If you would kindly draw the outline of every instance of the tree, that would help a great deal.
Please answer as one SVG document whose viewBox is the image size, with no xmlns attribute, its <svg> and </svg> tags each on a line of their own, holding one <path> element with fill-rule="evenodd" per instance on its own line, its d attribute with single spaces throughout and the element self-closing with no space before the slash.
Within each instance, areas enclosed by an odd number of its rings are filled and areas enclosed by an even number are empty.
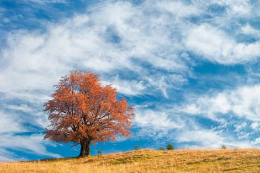
<svg viewBox="0 0 260 173">
<path fill-rule="evenodd" d="M 170 142 L 167 146 L 167 150 L 174 150 L 174 148 L 172 144 Z"/>
<path fill-rule="evenodd" d="M 165 150 L 164 147 L 159 147 L 159 150 Z"/>
<path fill-rule="evenodd" d="M 58 85 L 55 85 L 56 91 L 52 95 L 53 99 L 48 101 L 44 104 L 45 110 L 49 115 L 49 119 L 51 123 L 46 129 L 44 139 L 48 139 L 54 141 L 65 142 L 63 143 L 72 142 L 82 145 L 79 156 L 88 156 L 90 153 L 90 145 L 99 141 L 103 141 L 104 142 L 110 140 L 114 141 L 119 136 L 128 136 L 132 133 L 129 130 L 134 114 L 134 108 L 129 106 L 125 98 L 117 99 L 117 93 L 116 89 L 111 87 L 111 85 L 102 86 L 99 82 L 99 76 L 90 72 L 84 73 L 77 70 L 72 72 L 69 76 L 62 77 Z"/>
<path fill-rule="evenodd" d="M 98 150 L 98 156 L 101 156 L 102 155 L 102 151 L 100 150 Z"/>
<path fill-rule="evenodd" d="M 227 149 L 227 148 L 224 144 L 223 146 L 222 144 L 221 149 Z"/>
<path fill-rule="evenodd" d="M 140 148 L 137 144 L 135 147 L 135 150 L 139 150 Z"/>
</svg>

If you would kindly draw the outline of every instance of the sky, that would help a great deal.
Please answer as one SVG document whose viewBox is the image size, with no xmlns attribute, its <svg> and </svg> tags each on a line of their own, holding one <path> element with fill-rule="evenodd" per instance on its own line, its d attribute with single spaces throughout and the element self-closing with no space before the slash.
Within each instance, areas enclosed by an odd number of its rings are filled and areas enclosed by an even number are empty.
<svg viewBox="0 0 260 173">
<path fill-rule="evenodd" d="M 44 111 L 43 103 L 51 99 L 51 95 L 56 89 L 52 86 L 58 83 L 60 78 L 77 69 L 83 71 L 89 70 L 100 75 L 102 85 L 112 84 L 117 90 L 120 97 L 124 96 L 131 106 L 135 107 L 136 113 L 131 129 L 132 135 L 127 138 L 118 138 L 116 142 L 99 143 L 91 146 L 91 154 L 96 155 L 99 149 L 104 154 L 133 150 L 137 144 L 142 148 L 150 148 L 157 149 L 171 143 L 177 149 L 215 149 L 225 145 L 229 148 L 260 148 L 260 9 L 260 2 L 255 0 L 163 0 L 159 1 L 153 0 L 106 0 L 0 0 L 0 161 L 33 160 L 63 157 L 76 157 L 79 153 L 79 146 L 73 147 L 73 143 L 64 144 L 43 140 L 44 130 L 49 124 L 48 116 Z"/>
</svg>

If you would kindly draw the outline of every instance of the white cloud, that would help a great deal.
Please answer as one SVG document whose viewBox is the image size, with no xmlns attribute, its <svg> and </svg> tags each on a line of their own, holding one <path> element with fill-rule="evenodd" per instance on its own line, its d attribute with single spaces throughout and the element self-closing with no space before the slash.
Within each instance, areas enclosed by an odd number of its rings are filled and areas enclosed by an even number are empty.
<svg viewBox="0 0 260 173">
<path fill-rule="evenodd" d="M 23 125 L 24 123 L 28 123 L 32 124 L 37 125 L 43 128 L 46 127 L 46 120 L 43 122 L 43 116 L 37 118 L 32 116 L 29 114 L 25 117 L 24 117 L 18 113 L 13 113 L 15 112 L 9 113 L 0 110 L 0 127 L 1 131 L 0 132 L 1 136 L 0 141 L 0 161 L 25 160 L 27 158 L 22 158 L 8 151 L 7 149 L 18 150 L 28 153 L 32 153 L 38 155 L 42 155 L 54 157 L 60 157 L 59 155 L 52 153 L 48 152 L 45 147 L 49 143 L 43 140 L 43 135 L 21 135 L 21 133 L 27 132 L 31 132 L 29 128 Z M 30 108 L 23 106 L 17 106 L 11 105 L 6 107 L 10 109 L 18 111 L 23 111 L 27 113 L 34 113 L 36 112 L 31 112 Z"/>
<path fill-rule="evenodd" d="M 258 38 L 260 37 L 260 31 L 254 28 L 249 24 L 244 25 L 246 26 L 241 27 L 241 32 L 246 35 L 250 35 L 255 37 Z"/>
<path fill-rule="evenodd" d="M 247 122 L 242 122 L 242 123 L 234 125 L 235 126 L 235 130 L 236 132 L 240 132 L 247 127 L 248 123 L 247 125 Z"/>
<path fill-rule="evenodd" d="M 170 112 L 164 111 L 155 111 L 155 110 L 139 108 L 139 109 L 136 110 L 136 116 L 134 120 L 134 124 L 139 127 L 143 127 L 144 128 L 149 127 L 153 129 L 153 131 L 161 131 L 161 130 L 165 131 L 169 131 L 175 129 L 183 128 L 184 124 L 184 122 L 176 116 L 174 119 L 170 114 Z"/>
<path fill-rule="evenodd" d="M 220 147 L 224 142 L 224 137 L 220 136 L 218 133 L 211 130 L 201 129 L 194 130 L 189 129 L 189 131 L 186 131 L 182 132 L 176 137 L 178 142 L 191 142 L 198 143 L 194 145 L 196 146 L 196 145 L 200 146 L 200 148 L 206 147 L 209 148 L 220 148 Z M 192 146 L 191 144 L 190 148 Z"/>
<path fill-rule="evenodd" d="M 185 43 L 186 47 L 190 50 L 196 53 L 196 54 L 204 56 L 204 58 L 210 61 L 215 62 L 226 65 L 241 63 L 243 63 L 255 60 L 260 56 L 260 42 L 248 43 L 238 43 L 231 37 L 230 37 L 224 32 L 212 26 L 206 24 L 202 24 L 202 25 L 195 27 L 191 29 L 187 36 Z"/>
<path fill-rule="evenodd" d="M 260 88 L 259 84 L 254 86 L 246 86 L 240 87 L 235 90 L 229 90 L 218 93 L 210 93 L 207 95 L 196 98 L 190 98 L 189 103 L 185 104 L 175 109 L 184 113 L 191 114 L 203 115 L 209 118 L 216 119 L 222 118 L 224 114 L 232 114 L 239 117 L 245 118 L 252 121 L 260 121 L 260 99 L 258 96 L 260 93 Z"/>
<path fill-rule="evenodd" d="M 260 123 L 258 122 L 252 122 L 254 123 L 250 123 L 252 124 L 250 125 L 253 130 L 255 130 L 259 129 L 260 125 Z"/>
<path fill-rule="evenodd" d="M 248 133 L 239 133 L 239 136 L 243 134 L 243 138 L 239 138 L 235 135 L 237 134 L 232 134 L 231 131 L 225 131 L 224 132 L 223 127 L 211 128 L 212 129 L 205 128 L 201 126 L 195 122 L 189 121 L 191 122 L 188 126 L 187 128 L 181 130 L 176 134 L 175 135 L 174 139 L 178 142 L 183 143 L 183 148 L 187 148 L 191 149 L 194 148 L 215 149 L 219 149 L 223 145 L 227 146 L 227 148 L 255 148 L 260 147 L 255 144 L 255 143 L 250 140 L 249 141 L 249 137 Z"/>
<path fill-rule="evenodd" d="M 6 135 L 1 135 L 0 143 L 0 147 L 3 151 L 3 149 L 11 148 L 14 150 L 19 150 L 24 152 L 31 153 L 38 155 L 42 155 L 54 157 L 60 157 L 60 155 L 48 152 L 45 146 L 49 144 L 49 142 L 45 141 L 43 141 L 43 135 L 29 135 L 31 136 L 25 135 L 16 135 L 4 134 Z"/>
<path fill-rule="evenodd" d="M 256 144 L 260 144 L 260 137 L 258 138 L 256 138 L 254 142 Z"/>
<path fill-rule="evenodd" d="M 146 81 L 148 81 L 149 85 L 150 86 L 157 89 L 161 91 L 161 92 L 165 98 L 169 98 L 167 91 L 167 90 L 172 89 L 176 89 L 180 88 L 180 86 L 184 85 L 187 81 L 182 75 L 170 74 L 155 74 L 157 75 L 149 76 L 145 77 Z"/>
<path fill-rule="evenodd" d="M 231 17 L 235 18 L 239 16 L 248 15 L 252 10 L 252 6 L 249 0 L 213 0 L 209 1 L 201 0 L 192 0 L 192 1 L 195 5 L 200 7 L 201 8 L 209 7 L 210 6 L 214 5 L 218 5 L 226 8 L 228 13 L 226 17 Z"/>
<path fill-rule="evenodd" d="M 23 122 L 24 123 L 28 123 L 28 121 L 31 125 L 36 126 L 43 129 L 47 127 L 48 124 L 49 126 L 49 121 L 46 114 L 43 111 L 44 108 L 40 105 L 35 104 L 33 107 L 32 105 L 30 106 L 25 104 L 19 105 L 3 104 L 5 105 L 2 105 L 5 110 L 12 111 L 13 113 L 7 117 L 6 115 L 6 120 L 6 121 L 10 122 L 14 121 L 14 122 L 22 127 Z M 25 131 L 30 131 L 28 128 L 24 127 L 23 128 L 28 130 Z M 2 122 L 6 122 L 3 120 L 2 120 Z M 3 119 L 5 116 L 2 116 Z"/>
<path fill-rule="evenodd" d="M 210 128 L 205 126 L 210 126 L 210 124 L 202 124 L 195 120 L 194 117 L 184 115 L 174 109 L 164 107 L 160 110 L 155 110 L 144 107 L 139 107 L 137 110 L 137 114 L 134 121 L 135 128 L 141 128 L 136 133 L 134 138 L 139 138 L 152 140 L 156 144 L 162 144 L 166 141 L 174 141 L 174 143 L 179 144 L 183 148 L 190 148 L 188 149 L 196 148 L 215 149 L 219 149 L 222 145 L 226 145 L 229 148 L 254 148 L 259 147 L 255 142 L 251 140 L 251 133 L 243 130 L 249 124 L 245 123 L 233 122 L 230 125 L 236 130 L 225 130 L 227 127 L 227 122 L 222 122 L 218 125 Z"/>
<path fill-rule="evenodd" d="M 25 160 L 25 158 L 18 158 L 18 156 L 11 152 L 9 152 L 4 149 L 0 149 L 0 161 L 3 162 L 7 162 L 21 160 Z"/>
<path fill-rule="evenodd" d="M 117 89 L 117 91 L 123 94 L 131 96 L 142 95 L 142 93 L 145 89 L 146 88 L 143 81 L 127 80 L 121 80 L 118 75 L 115 78 L 110 81 L 102 81 L 100 82 L 104 85 L 110 85 L 110 84 Z"/>
<path fill-rule="evenodd" d="M 22 135 L 18 133 L 28 132 L 28 128 L 23 125 L 23 123 L 30 123 L 30 121 L 26 118 L 22 118 L 19 114 L 11 113 L 5 113 L 7 112 L 0 111 L 0 127 L 1 131 L 0 132 L 1 136 L 0 141 L 0 161 L 2 161 L 25 160 L 27 158 L 22 158 L 8 151 L 7 149 L 18 150 L 28 153 L 33 153 L 37 155 L 42 155 L 54 157 L 60 157 L 59 155 L 52 153 L 48 152 L 45 147 L 45 146 L 49 144 L 48 142 L 44 141 L 43 140 L 43 135 Z M 40 118 L 36 121 L 40 121 L 41 119 Z M 34 118 L 33 121 L 35 121 Z"/>
<path fill-rule="evenodd" d="M 187 4 L 185 4 L 181 1 L 156 1 L 155 5 L 164 12 L 168 12 L 173 14 L 175 18 L 176 17 L 181 17 L 198 16 L 202 11 L 200 9 L 193 5 Z"/>
<path fill-rule="evenodd" d="M 6 105 L 5 107 L 8 109 L 19 111 L 21 111 L 27 113 L 31 113 L 34 111 L 29 107 L 27 106 L 29 105 L 18 105 L 20 106 L 16 105 Z"/>
<path fill-rule="evenodd" d="M 21 122 L 22 122 L 19 117 L 20 116 L 18 116 L 14 114 L 4 112 L 0 110 L 0 134 L 9 133 L 20 132 L 24 132 L 27 130 L 22 126 Z"/>
</svg>

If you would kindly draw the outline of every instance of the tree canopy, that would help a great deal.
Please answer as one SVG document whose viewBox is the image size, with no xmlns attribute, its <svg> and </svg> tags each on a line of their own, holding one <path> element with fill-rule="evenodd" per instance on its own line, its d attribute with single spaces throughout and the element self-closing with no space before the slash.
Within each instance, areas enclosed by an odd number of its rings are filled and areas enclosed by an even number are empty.
<svg viewBox="0 0 260 173">
<path fill-rule="evenodd" d="M 99 82 L 99 76 L 89 72 L 83 73 L 77 70 L 72 72 L 68 76 L 62 77 L 58 85 L 55 85 L 56 90 L 52 95 L 53 98 L 44 104 L 45 110 L 49 115 L 49 119 L 51 123 L 47 128 L 45 132 L 45 139 L 49 139 L 53 141 L 68 142 L 73 142 L 81 145 L 80 156 L 86 156 L 90 154 L 90 146 L 92 142 L 94 143 L 101 141 L 115 140 L 119 136 L 129 136 L 131 133 L 129 129 L 131 128 L 131 123 L 134 115 L 134 108 L 129 106 L 125 98 L 124 97 L 117 101 L 117 90 L 110 85 L 102 86 Z"/>
</svg>

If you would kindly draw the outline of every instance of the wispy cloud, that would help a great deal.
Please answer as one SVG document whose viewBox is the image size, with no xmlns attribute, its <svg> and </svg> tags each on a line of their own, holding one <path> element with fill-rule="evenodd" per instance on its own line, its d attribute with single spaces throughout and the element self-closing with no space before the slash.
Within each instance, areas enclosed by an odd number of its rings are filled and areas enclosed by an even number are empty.
<svg viewBox="0 0 260 173">
<path fill-rule="evenodd" d="M 192 115 L 203 115 L 209 118 L 216 119 L 220 120 L 223 115 L 228 114 L 232 114 L 235 116 L 242 117 L 252 121 L 259 121 L 259 113 L 260 100 L 258 96 L 260 93 L 260 88 L 259 84 L 254 86 L 242 86 L 234 90 L 229 90 L 218 93 L 210 93 L 200 97 L 196 98 L 190 98 L 187 104 L 181 106 L 181 108 L 176 108 L 183 112 Z"/>
<path fill-rule="evenodd" d="M 232 38 L 231 38 L 224 32 L 212 26 L 203 24 L 192 29 L 189 33 L 187 37 L 186 44 L 187 48 L 196 53 L 202 56 L 210 61 L 219 63 L 227 65 L 231 64 L 244 63 L 249 62 L 255 60 L 259 57 L 260 53 L 260 43 L 259 41 L 252 43 L 239 43 Z"/>
<path fill-rule="evenodd" d="M 104 85 L 111 85 L 117 89 L 117 91 L 124 95 L 133 96 L 142 95 L 142 93 L 145 89 L 146 88 L 144 83 L 143 81 L 129 80 L 121 80 L 117 74 L 114 79 L 111 79 L 111 81 L 106 81 L 104 80 L 100 82 Z"/>
<path fill-rule="evenodd" d="M 177 116 L 173 118 L 172 115 L 171 117 L 167 111 L 168 110 L 163 111 L 147 109 L 137 109 L 137 114 L 134 123 L 139 127 L 148 127 L 152 128 L 155 131 L 162 130 L 169 131 L 173 129 L 178 129 L 183 128 L 185 123 L 178 117 Z"/>
<path fill-rule="evenodd" d="M 11 133 L 19 132 L 23 132 L 27 130 L 22 126 L 21 121 L 19 117 L 20 116 L 18 116 L 14 114 L 8 113 L 1 111 L 0 112 L 0 130 L 1 128 L 0 134 Z"/>
<path fill-rule="evenodd" d="M 25 152 L 27 152 L 38 155 L 42 155 L 54 157 L 60 157 L 60 155 L 52 153 L 47 151 L 45 146 L 48 145 L 49 142 L 43 141 L 43 135 L 1 135 L 0 144 L 1 149 L 12 148 L 13 150 L 17 150 Z"/>
</svg>

